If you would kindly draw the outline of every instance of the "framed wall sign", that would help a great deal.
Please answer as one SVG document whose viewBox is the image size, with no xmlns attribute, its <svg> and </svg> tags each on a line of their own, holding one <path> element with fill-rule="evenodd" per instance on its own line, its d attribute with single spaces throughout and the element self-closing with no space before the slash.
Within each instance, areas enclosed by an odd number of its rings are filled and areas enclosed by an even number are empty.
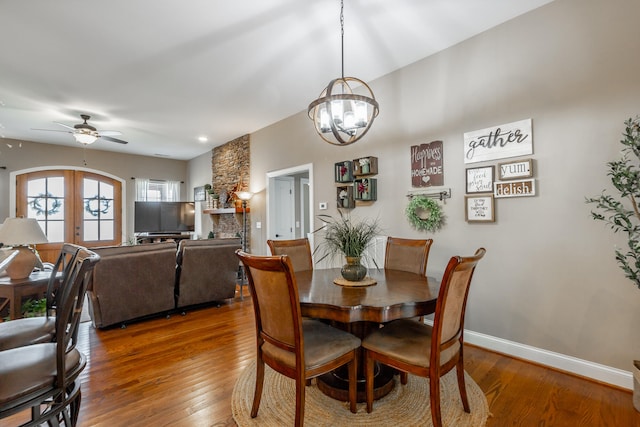
<svg viewBox="0 0 640 427">
<path fill-rule="evenodd" d="M 527 119 L 519 121 L 492 127 L 470 132 L 464 133 L 464 164 L 528 155 L 533 154 L 532 135 L 532 123 L 531 119 Z"/>
<path fill-rule="evenodd" d="M 443 162 L 443 141 L 433 141 L 429 143 L 413 146 L 411 146 L 411 175 L 412 187 L 423 187 L 440 186 L 444 185 Z"/>
<path fill-rule="evenodd" d="M 195 187 L 194 190 L 194 201 L 205 201 L 205 191 L 204 186 L 199 186 L 201 187 Z"/>
<path fill-rule="evenodd" d="M 467 168 L 466 171 L 466 193 L 485 193 L 493 191 L 494 171 L 494 166 L 483 166 L 485 167 Z"/>
<path fill-rule="evenodd" d="M 493 194 L 480 194 L 476 195 L 465 195 L 465 220 L 468 222 L 495 222 L 494 207 L 494 199 Z"/>
<path fill-rule="evenodd" d="M 501 163 L 498 164 L 499 180 L 506 180 L 533 177 L 533 172 L 532 159 L 526 159 L 511 162 Z"/>
<path fill-rule="evenodd" d="M 535 196 L 536 192 L 535 179 L 523 179 L 525 180 L 499 181 L 494 182 L 494 196 L 497 198 L 520 197 Z"/>
</svg>

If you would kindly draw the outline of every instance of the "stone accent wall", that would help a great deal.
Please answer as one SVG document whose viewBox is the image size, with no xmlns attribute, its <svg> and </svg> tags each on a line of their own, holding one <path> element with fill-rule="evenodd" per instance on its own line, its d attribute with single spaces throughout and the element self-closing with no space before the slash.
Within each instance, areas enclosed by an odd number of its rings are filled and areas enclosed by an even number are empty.
<svg viewBox="0 0 640 427">
<path fill-rule="evenodd" d="M 244 135 L 221 146 L 215 147 L 212 151 L 212 188 L 218 195 L 226 191 L 229 197 L 233 197 L 233 191 L 249 188 L 250 178 L 250 135 Z M 213 231 L 216 237 L 223 237 L 241 235 L 243 228 L 243 222 L 242 213 L 230 214 L 211 215 L 213 226 Z M 251 232 L 249 212 L 247 213 L 247 232 Z M 250 243 L 250 238 L 246 241 Z M 231 203 L 231 207 L 235 205 Z"/>
</svg>

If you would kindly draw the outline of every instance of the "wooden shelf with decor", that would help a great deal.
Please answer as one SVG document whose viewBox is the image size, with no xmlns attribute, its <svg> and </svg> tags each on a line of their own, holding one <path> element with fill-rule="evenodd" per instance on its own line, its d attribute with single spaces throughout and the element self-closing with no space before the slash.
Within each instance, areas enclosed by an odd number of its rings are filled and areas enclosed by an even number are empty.
<svg viewBox="0 0 640 427">
<path fill-rule="evenodd" d="M 367 156 L 369 157 L 364 157 L 353 160 L 353 176 L 355 177 L 376 175 L 378 172 L 378 158 L 373 156 Z"/>
<path fill-rule="evenodd" d="M 231 207 L 233 208 L 211 209 L 203 209 L 203 213 L 212 215 L 231 214 L 239 213 L 243 213 L 243 209 L 240 207 Z M 247 206 L 246 211 L 248 213 L 250 212 L 250 208 L 248 207 Z"/>
<path fill-rule="evenodd" d="M 337 202 L 337 207 L 340 208 L 350 209 L 355 208 L 355 202 L 353 194 L 353 185 L 347 186 L 339 186 L 336 188 Z"/>
<path fill-rule="evenodd" d="M 334 164 L 335 172 L 335 177 L 334 179 L 336 183 L 351 183 L 353 180 L 353 165 L 352 161 L 345 161 L 339 162 Z"/>
<path fill-rule="evenodd" d="M 374 178 L 358 178 L 354 180 L 354 200 L 359 201 L 377 201 L 377 180 Z"/>
</svg>

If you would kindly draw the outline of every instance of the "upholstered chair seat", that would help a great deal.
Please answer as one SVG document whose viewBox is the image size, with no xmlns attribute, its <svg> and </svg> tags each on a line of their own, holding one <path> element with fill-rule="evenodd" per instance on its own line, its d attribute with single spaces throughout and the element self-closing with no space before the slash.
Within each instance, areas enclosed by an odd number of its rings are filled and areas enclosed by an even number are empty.
<svg viewBox="0 0 640 427">
<path fill-rule="evenodd" d="M 19 319 L 2 323 L 0 330 L 0 351 L 2 351 L 18 347 L 42 343 L 48 343 L 52 342 L 55 335 L 55 318 L 47 316 Z"/>
<path fill-rule="evenodd" d="M 31 396 L 40 391 L 48 391 L 53 388 L 57 370 L 56 363 L 56 343 L 46 343 L 11 349 L 0 353 L 0 379 L 0 405 L 10 401 L 14 401 L 24 396 Z M 75 348 L 66 354 L 65 365 L 67 378 L 75 376 L 83 370 L 86 364 L 86 357 Z"/>
</svg>

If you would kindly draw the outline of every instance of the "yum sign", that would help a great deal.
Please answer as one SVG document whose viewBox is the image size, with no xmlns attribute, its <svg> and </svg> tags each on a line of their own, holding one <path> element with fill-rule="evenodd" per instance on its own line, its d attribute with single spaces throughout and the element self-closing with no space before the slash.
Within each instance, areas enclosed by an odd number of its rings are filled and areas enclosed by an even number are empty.
<svg viewBox="0 0 640 427">
<path fill-rule="evenodd" d="M 533 154 L 532 137 L 532 128 L 531 119 L 528 119 L 465 133 L 464 136 L 464 164 Z"/>
</svg>

